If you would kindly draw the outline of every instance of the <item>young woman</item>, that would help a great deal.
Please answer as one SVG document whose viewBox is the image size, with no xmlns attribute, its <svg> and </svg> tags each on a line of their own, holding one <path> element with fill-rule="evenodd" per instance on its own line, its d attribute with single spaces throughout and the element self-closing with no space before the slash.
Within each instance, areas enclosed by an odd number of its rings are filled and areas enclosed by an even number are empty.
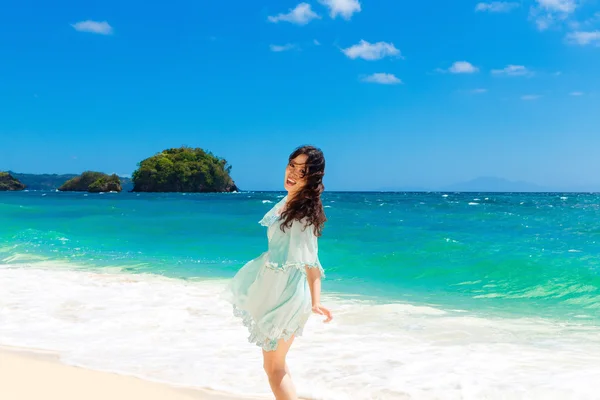
<svg viewBox="0 0 600 400">
<path fill-rule="evenodd" d="M 228 295 L 234 307 L 234 314 L 242 318 L 250 333 L 249 340 L 263 349 L 264 367 L 272 390 L 277 400 L 296 400 L 297 396 L 286 362 L 286 356 L 295 338 L 301 335 L 304 326 L 312 312 L 326 316 L 325 322 L 331 321 L 332 313 L 320 303 L 321 283 L 324 273 L 318 257 L 317 237 L 321 235 L 323 225 L 326 220 L 320 196 L 324 190 L 323 181 L 325 161 L 322 151 L 312 146 L 304 146 L 297 149 L 290 155 L 285 174 L 284 186 L 288 194 L 265 215 L 260 223 L 268 228 L 268 251 L 245 265 L 236 275 L 229 286 Z"/>
</svg>

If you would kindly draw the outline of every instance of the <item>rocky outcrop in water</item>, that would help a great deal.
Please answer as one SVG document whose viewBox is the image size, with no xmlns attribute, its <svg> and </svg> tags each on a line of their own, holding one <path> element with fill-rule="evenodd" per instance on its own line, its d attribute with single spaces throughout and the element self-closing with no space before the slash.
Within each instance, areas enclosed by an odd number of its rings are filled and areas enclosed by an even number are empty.
<svg viewBox="0 0 600 400">
<path fill-rule="evenodd" d="M 26 186 L 19 181 L 19 180 L 15 178 L 10 174 L 6 172 L 0 172 L 0 191 L 17 191 L 24 190 Z"/>
<path fill-rule="evenodd" d="M 139 163 L 139 168 L 133 173 L 132 180 L 134 184 L 133 192 L 234 192 L 239 190 L 230 175 L 231 167 L 226 160 L 215 156 L 211 153 L 199 148 L 180 147 L 166 150 Z"/>
<path fill-rule="evenodd" d="M 87 171 L 78 176 L 74 177 L 66 182 L 57 190 L 62 191 L 76 191 L 99 192 L 121 192 L 122 188 L 120 179 L 116 174 L 109 175 L 99 172 Z"/>
</svg>

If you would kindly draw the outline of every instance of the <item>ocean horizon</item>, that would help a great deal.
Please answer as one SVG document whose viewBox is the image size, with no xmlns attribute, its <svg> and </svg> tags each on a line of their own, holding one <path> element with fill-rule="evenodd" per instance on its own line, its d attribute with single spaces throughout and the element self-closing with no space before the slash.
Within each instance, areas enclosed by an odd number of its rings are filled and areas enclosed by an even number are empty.
<svg viewBox="0 0 600 400">
<path fill-rule="evenodd" d="M 595 377 L 600 376 L 600 197 L 597 193 L 552 192 L 548 193 L 452 192 L 326 192 L 322 197 L 328 219 L 318 247 L 326 275 L 323 302 L 334 311 L 335 321 L 325 326 L 315 315 L 290 352 L 290 364 L 301 395 L 313 399 L 593 399 L 600 387 Z M 28 191 L 0 194 L 0 345 L 40 348 L 59 352 L 66 363 L 179 385 L 214 389 L 246 395 L 270 392 L 262 372 L 260 351 L 246 340 L 247 333 L 220 296 L 230 278 L 247 262 L 266 250 L 266 231 L 257 222 L 285 193 L 272 191 L 202 194 L 180 193 L 102 193 Z"/>
</svg>

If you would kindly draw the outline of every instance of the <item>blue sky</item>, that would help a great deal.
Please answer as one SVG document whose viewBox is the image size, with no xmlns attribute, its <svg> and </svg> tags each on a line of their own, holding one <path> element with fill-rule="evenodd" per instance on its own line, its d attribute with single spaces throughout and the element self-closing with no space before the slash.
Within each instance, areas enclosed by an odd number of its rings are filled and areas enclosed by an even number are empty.
<svg viewBox="0 0 600 400">
<path fill-rule="evenodd" d="M 63 173 L 90 170 L 131 174 L 137 162 L 166 148 L 184 145 L 207 148 L 233 164 L 233 176 L 242 189 L 280 189 L 286 157 L 295 146 L 308 142 L 324 149 L 328 163 L 326 185 L 329 190 L 371 190 L 408 187 L 434 188 L 486 175 L 533 182 L 558 190 L 600 190 L 600 0 L 532 0 L 502 2 L 452 1 L 407 2 L 376 0 L 340 0 L 236 2 L 173 1 L 168 3 L 112 0 L 79 2 L 5 1 L 0 18 L 0 169 L 39 173 Z"/>
</svg>

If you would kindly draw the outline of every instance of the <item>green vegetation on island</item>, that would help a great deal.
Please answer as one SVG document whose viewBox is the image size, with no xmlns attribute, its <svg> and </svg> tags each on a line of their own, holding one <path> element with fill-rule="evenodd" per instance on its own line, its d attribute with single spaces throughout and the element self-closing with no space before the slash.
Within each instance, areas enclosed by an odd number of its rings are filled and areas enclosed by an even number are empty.
<svg viewBox="0 0 600 400">
<path fill-rule="evenodd" d="M 17 191 L 24 190 L 26 186 L 17 179 L 10 174 L 6 172 L 0 172 L 0 191 Z"/>
<path fill-rule="evenodd" d="M 31 174 L 19 173 L 12 171 L 8 171 L 10 174 L 24 184 L 25 184 L 28 190 L 39 190 L 54 191 L 60 187 L 69 180 L 78 176 L 77 174 Z M 134 187 L 130 178 L 120 177 L 122 188 L 125 192 L 130 190 Z"/>
<path fill-rule="evenodd" d="M 115 174 L 109 175 L 99 172 L 87 171 L 78 176 L 74 177 L 66 182 L 57 189 L 60 191 L 76 191 L 99 192 L 119 192 L 122 190 L 120 178 Z"/>
<path fill-rule="evenodd" d="M 199 148 L 182 147 L 169 149 L 144 160 L 138 164 L 139 168 L 133 173 L 132 180 L 134 184 L 133 192 L 232 192 L 239 190 L 230 176 L 231 167 L 226 160 L 215 156 L 211 153 Z"/>
</svg>

